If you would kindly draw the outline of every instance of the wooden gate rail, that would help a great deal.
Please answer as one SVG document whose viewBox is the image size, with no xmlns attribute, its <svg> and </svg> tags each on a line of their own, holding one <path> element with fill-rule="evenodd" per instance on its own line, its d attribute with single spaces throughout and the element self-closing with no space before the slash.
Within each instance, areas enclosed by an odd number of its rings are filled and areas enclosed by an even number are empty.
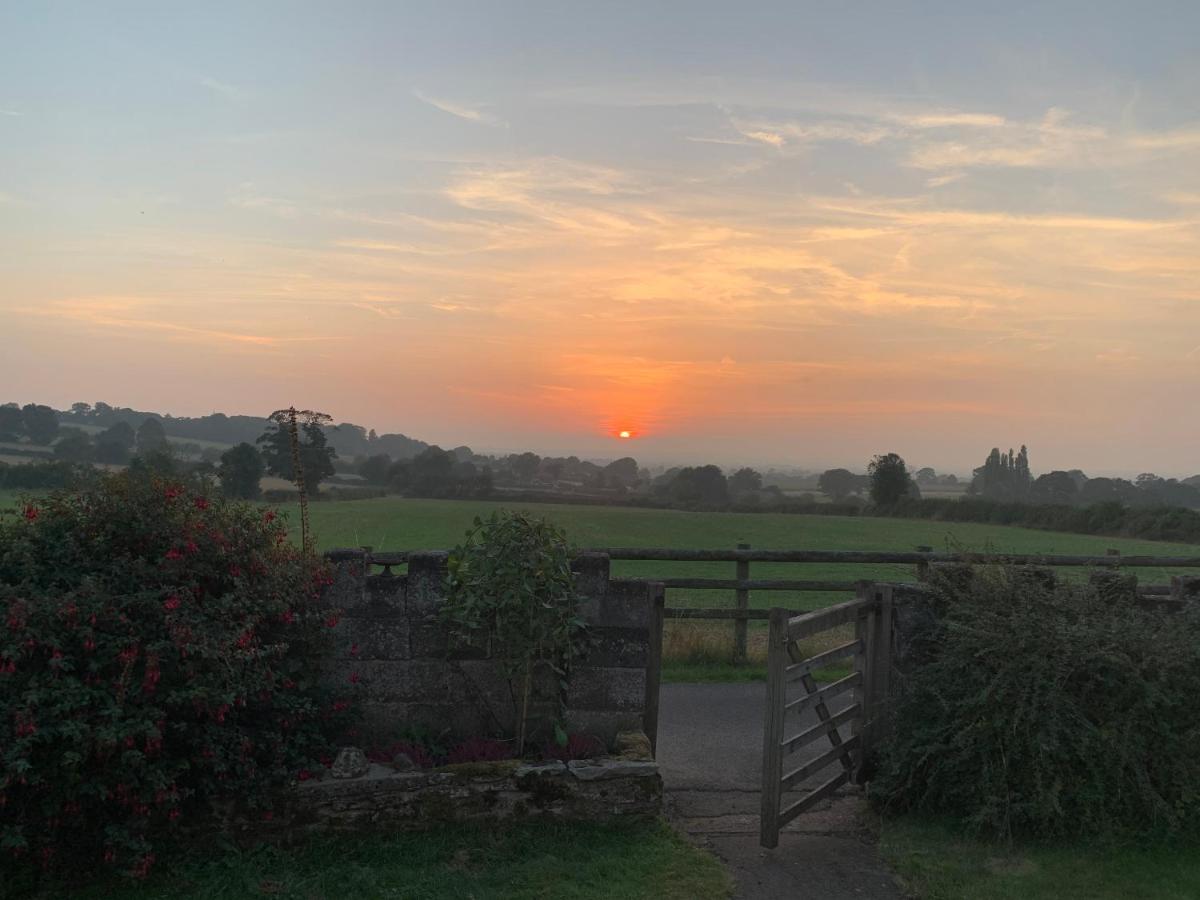
<svg viewBox="0 0 1200 900">
<path fill-rule="evenodd" d="M 769 611 L 767 680 L 764 728 L 760 843 L 768 849 L 777 846 L 781 827 L 859 776 L 864 756 L 871 749 L 875 720 L 881 712 L 886 695 L 891 646 L 891 587 L 860 581 L 855 599 L 818 611 L 791 617 L 786 609 L 774 608 Z M 799 640 L 849 623 L 855 622 L 855 639 L 805 659 L 799 647 Z M 813 677 L 814 670 L 833 661 L 853 656 L 854 673 L 820 688 Z M 835 774 L 799 798 L 784 806 L 785 794 L 834 763 L 841 767 Z M 785 757 L 823 738 L 829 739 L 829 749 L 785 771 Z M 788 718 L 814 708 L 819 722 L 787 735 Z M 826 700 L 851 690 L 855 692 L 850 706 L 831 714 Z M 788 687 L 799 682 L 805 693 L 789 700 Z M 843 736 L 842 729 L 848 727 L 850 734 Z"/>
</svg>

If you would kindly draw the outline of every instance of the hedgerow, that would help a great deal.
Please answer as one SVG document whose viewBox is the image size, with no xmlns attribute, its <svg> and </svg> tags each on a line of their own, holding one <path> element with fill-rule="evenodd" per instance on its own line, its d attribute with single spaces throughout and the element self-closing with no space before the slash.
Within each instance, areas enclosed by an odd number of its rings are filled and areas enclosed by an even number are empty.
<svg viewBox="0 0 1200 900">
<path fill-rule="evenodd" d="M 994 836 L 1056 837 L 1180 832 L 1200 826 L 1200 613 L 1194 607 L 1173 613 L 1145 607 L 1137 598 L 1131 581 L 1111 578 L 1088 584 L 1055 584 L 1019 568 L 989 567 L 935 576 L 925 632 L 913 637 L 914 655 L 870 791 L 883 808 L 955 816 L 975 832 Z"/>
<path fill-rule="evenodd" d="M 348 714 L 347 702 L 324 693 L 311 660 L 320 654 L 331 613 L 316 602 L 328 571 L 288 543 L 284 523 L 272 512 L 211 497 L 203 489 L 148 477 L 110 476 L 79 492 L 55 494 L 0 517 L 0 877 L 17 878 L 67 857 L 78 872 L 91 860 L 139 876 L 150 870 L 159 837 L 202 814 L 210 800 L 229 797 L 268 816 L 272 789 L 308 767 L 314 767 Z"/>
</svg>

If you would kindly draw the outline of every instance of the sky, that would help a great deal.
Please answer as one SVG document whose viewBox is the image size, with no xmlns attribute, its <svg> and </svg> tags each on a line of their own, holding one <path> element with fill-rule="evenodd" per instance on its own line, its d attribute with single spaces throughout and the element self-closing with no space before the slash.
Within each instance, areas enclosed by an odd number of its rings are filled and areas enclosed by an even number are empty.
<svg viewBox="0 0 1200 900">
<path fill-rule="evenodd" d="M 872 453 L 899 452 L 910 464 L 966 473 L 994 447 L 1028 445 L 1034 472 L 1077 467 L 1093 473 L 1192 475 L 1200 468 L 1200 3 L 792 3 L 11 3 L 0 9 L 0 399 L 65 406 L 80 399 L 195 416 L 214 411 L 262 415 L 291 404 L 448 446 L 663 461 L 863 467 Z"/>
</svg>

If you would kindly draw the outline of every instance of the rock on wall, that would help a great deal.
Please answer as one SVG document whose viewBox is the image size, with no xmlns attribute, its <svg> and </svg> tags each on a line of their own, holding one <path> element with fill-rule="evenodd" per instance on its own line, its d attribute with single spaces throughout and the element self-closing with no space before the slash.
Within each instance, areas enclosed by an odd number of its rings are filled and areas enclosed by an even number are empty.
<svg viewBox="0 0 1200 900">
<path fill-rule="evenodd" d="M 342 611 L 335 633 L 335 655 L 326 676 L 341 686 L 353 681 L 361 692 L 365 740 L 387 740 L 409 725 L 420 725 L 437 732 L 448 730 L 455 736 L 510 735 L 515 731 L 515 706 L 509 683 L 495 662 L 448 647 L 447 632 L 438 619 L 447 555 L 442 550 L 410 553 L 407 575 L 371 574 L 366 550 L 341 550 L 326 554 L 335 567 L 333 584 L 325 591 L 325 603 Z M 610 579 L 607 554 L 585 553 L 574 561 L 577 589 L 584 599 L 582 609 L 594 639 L 592 650 L 574 664 L 566 697 L 569 728 L 611 741 L 618 731 L 646 729 L 647 680 L 656 586 L 642 582 Z M 557 682 L 546 670 L 535 685 L 532 709 L 541 717 L 543 737 L 556 708 Z"/>
</svg>

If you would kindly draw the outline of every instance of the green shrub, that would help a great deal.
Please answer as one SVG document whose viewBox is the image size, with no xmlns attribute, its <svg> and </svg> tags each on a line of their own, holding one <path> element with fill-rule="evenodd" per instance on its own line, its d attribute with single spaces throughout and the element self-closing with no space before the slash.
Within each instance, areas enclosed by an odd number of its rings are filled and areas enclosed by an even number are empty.
<svg viewBox="0 0 1200 900">
<path fill-rule="evenodd" d="M 252 809 L 269 807 L 271 787 L 298 775 L 328 745 L 323 733 L 339 724 L 345 704 L 321 693 L 310 661 L 320 650 L 330 614 L 316 602 L 328 572 L 287 543 L 284 524 L 268 511 L 211 497 L 168 481 L 120 475 L 79 492 L 57 494 L 0 517 L 0 879 L 29 873 L 31 861 L 49 869 L 61 858 L 78 871 L 102 860 L 132 874 L 144 874 L 152 865 L 157 837 L 199 814 L 213 798 L 232 796 Z"/>
<path fill-rule="evenodd" d="M 894 717 L 895 730 L 882 749 L 872 793 L 885 808 L 954 815 L 976 832 L 1008 837 L 1165 832 L 1194 828 L 1200 819 L 1200 614 L 1194 609 L 1176 614 L 1145 609 L 1122 580 L 1086 585 L 1052 585 L 1022 569 L 991 567 L 970 573 L 954 572 L 935 577 L 928 628 L 915 642 L 917 663 L 907 675 Z"/>
<path fill-rule="evenodd" d="M 493 514 L 487 521 L 476 518 L 464 542 L 449 555 L 443 618 L 460 644 L 476 648 L 501 664 L 514 687 L 518 713 L 517 755 L 524 753 L 531 688 L 538 667 L 549 666 L 565 690 L 571 660 L 585 649 L 587 637 L 571 568 L 572 551 L 563 532 L 549 523 L 523 514 L 504 511 Z"/>
</svg>

